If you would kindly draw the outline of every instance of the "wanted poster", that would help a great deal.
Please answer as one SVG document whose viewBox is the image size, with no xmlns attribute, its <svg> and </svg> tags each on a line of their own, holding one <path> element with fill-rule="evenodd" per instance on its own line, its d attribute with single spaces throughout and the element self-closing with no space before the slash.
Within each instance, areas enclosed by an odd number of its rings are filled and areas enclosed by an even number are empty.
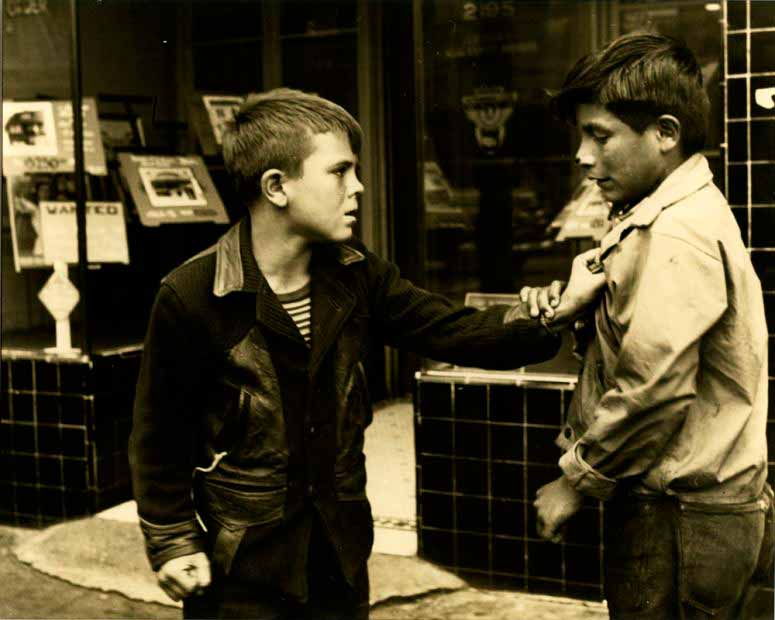
<svg viewBox="0 0 775 620">
<path fill-rule="evenodd" d="M 6 177 L 5 184 L 15 268 L 17 272 L 27 268 L 45 268 L 51 263 L 45 259 L 41 225 L 40 203 L 47 201 L 73 201 L 76 197 L 75 179 L 73 174 L 25 174 Z"/>
<path fill-rule="evenodd" d="M 86 212 L 87 262 L 92 263 L 129 263 L 129 256 L 123 205 L 119 202 L 104 202 L 86 201 Z M 41 219 L 41 232 L 44 258 L 50 264 L 59 261 L 70 263 L 78 263 L 77 223 L 75 202 L 41 202 L 39 206 Z"/>
<path fill-rule="evenodd" d="M 211 221 L 224 224 L 229 222 L 224 206 L 201 157 L 197 156 L 154 156 L 119 153 L 120 172 L 124 183 L 135 204 L 141 223 L 147 226 L 157 226 L 163 223 L 181 223 Z"/>
</svg>

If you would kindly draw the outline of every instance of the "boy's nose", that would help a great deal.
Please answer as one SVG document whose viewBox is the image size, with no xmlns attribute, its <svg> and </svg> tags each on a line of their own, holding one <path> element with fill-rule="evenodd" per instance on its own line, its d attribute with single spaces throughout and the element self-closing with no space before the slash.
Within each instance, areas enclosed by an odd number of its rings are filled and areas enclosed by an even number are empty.
<svg viewBox="0 0 775 620">
<path fill-rule="evenodd" d="M 590 168 L 594 166 L 595 162 L 594 156 L 589 149 L 585 148 L 584 142 L 579 147 L 576 153 L 575 160 L 576 164 L 584 168 Z"/>
<path fill-rule="evenodd" d="M 353 175 L 350 185 L 349 190 L 349 195 L 362 194 L 364 190 L 364 187 L 360 180 L 357 176 Z"/>
</svg>

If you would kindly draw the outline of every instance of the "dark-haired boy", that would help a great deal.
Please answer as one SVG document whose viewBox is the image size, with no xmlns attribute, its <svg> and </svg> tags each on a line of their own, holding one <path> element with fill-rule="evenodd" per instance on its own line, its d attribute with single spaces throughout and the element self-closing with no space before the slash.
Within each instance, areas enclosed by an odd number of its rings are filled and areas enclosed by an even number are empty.
<svg viewBox="0 0 775 620">
<path fill-rule="evenodd" d="M 270 618 L 368 618 L 369 608 L 367 562 L 373 539 L 371 510 L 365 494 L 364 431 L 372 417 L 364 366 L 375 346 L 394 345 L 440 360 L 492 368 L 512 368 L 553 356 L 558 347 L 557 337 L 518 306 L 475 311 L 455 305 L 402 279 L 396 267 L 370 252 L 351 235 L 363 187 L 356 174 L 361 138 L 360 126 L 344 109 L 325 99 L 284 88 L 247 99 L 223 137 L 225 165 L 249 214 L 210 248 L 165 277 L 152 310 L 138 385 L 130 450 L 135 495 L 151 563 L 165 592 L 184 601 L 185 617 Z M 559 313 L 567 320 L 595 297 L 603 278 L 587 271 L 582 258 L 577 259 Z"/>
<path fill-rule="evenodd" d="M 560 460 L 563 476 L 537 492 L 539 533 L 547 539 L 561 539 L 560 526 L 579 509 L 584 495 L 605 500 L 605 593 L 611 618 L 738 618 L 743 597 L 761 553 L 763 561 L 771 552 L 761 546 L 772 492 L 766 484 L 767 337 L 761 289 L 734 218 L 702 154 L 708 106 L 699 68 L 690 50 L 673 39 L 657 35 L 637 34 L 622 37 L 576 63 L 555 100 L 559 112 L 577 127 L 581 140 L 575 159 L 611 203 L 612 227 L 599 248 L 607 284 L 594 316 L 595 334 L 588 347 L 567 423 L 558 441 L 566 451 Z"/>
</svg>

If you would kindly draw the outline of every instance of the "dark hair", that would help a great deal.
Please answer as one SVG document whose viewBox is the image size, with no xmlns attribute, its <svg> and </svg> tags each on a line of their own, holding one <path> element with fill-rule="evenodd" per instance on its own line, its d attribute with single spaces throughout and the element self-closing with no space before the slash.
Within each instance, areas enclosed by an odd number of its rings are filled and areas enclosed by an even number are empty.
<svg viewBox="0 0 775 620">
<path fill-rule="evenodd" d="M 600 50 L 581 58 L 569 72 L 561 90 L 553 99 L 552 104 L 557 114 L 566 121 L 574 123 L 577 105 L 584 103 L 599 103 L 640 134 L 662 114 L 671 114 L 681 122 L 681 145 L 684 156 L 689 156 L 701 150 L 705 142 L 710 102 L 704 89 L 701 71 L 694 55 L 686 45 L 671 37 L 655 34 L 634 33 L 619 37 Z"/>
<path fill-rule="evenodd" d="M 359 154 L 362 140 L 362 131 L 359 124 L 345 109 L 330 101 L 313 94 L 285 88 L 280 88 L 263 93 L 250 95 L 235 114 L 234 119 L 227 124 L 223 136 L 223 154 L 225 166 L 234 184 L 237 196 L 246 207 L 261 196 L 260 180 L 263 173 L 270 168 L 280 169 L 291 177 L 297 177 L 301 174 L 303 161 L 312 151 L 311 137 L 316 134 L 331 132 L 340 132 L 346 135 L 354 153 Z"/>
</svg>

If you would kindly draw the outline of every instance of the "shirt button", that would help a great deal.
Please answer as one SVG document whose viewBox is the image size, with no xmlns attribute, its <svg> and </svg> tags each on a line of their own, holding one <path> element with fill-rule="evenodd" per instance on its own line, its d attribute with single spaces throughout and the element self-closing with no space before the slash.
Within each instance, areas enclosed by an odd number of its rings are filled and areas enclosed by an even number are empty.
<svg viewBox="0 0 775 620">
<path fill-rule="evenodd" d="M 564 433 L 565 438 L 570 439 L 572 435 L 572 431 L 570 427 L 566 427 L 564 430 L 563 435 Z"/>
</svg>

